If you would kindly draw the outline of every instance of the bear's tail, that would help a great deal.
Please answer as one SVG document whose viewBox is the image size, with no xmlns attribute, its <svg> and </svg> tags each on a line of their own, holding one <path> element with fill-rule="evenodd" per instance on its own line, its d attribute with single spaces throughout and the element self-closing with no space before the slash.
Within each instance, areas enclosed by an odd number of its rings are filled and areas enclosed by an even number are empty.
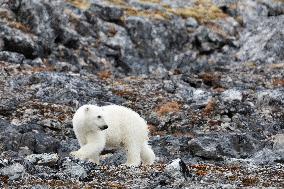
<svg viewBox="0 0 284 189">
<path fill-rule="evenodd" d="M 145 142 L 142 147 L 141 154 L 140 153 L 142 161 L 143 164 L 147 164 L 149 165 L 153 164 L 155 159 L 155 155 L 151 147 L 152 146 L 149 146 L 147 142 Z"/>
</svg>

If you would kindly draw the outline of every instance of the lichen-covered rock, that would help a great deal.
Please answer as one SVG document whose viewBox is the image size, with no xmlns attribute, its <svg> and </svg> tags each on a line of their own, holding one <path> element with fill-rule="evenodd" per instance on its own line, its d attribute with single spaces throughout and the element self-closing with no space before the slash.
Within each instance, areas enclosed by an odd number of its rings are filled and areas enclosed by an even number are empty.
<svg viewBox="0 0 284 189">
<path fill-rule="evenodd" d="M 24 158 L 31 163 L 41 165 L 53 165 L 58 162 L 59 156 L 56 154 L 49 154 L 43 153 L 45 154 L 34 154 L 28 155 L 28 156 Z"/>
<path fill-rule="evenodd" d="M 24 176 L 25 170 L 24 166 L 19 163 L 14 163 L 16 164 L 13 164 L 9 166 L 5 167 L 1 169 L 0 170 L 0 175 L 8 176 L 9 180 L 16 180 L 22 178 Z"/>
<path fill-rule="evenodd" d="M 25 58 L 24 55 L 14 52 L 2 51 L 0 53 L 0 60 L 3 61 L 11 63 L 20 64 L 22 63 Z"/>
<path fill-rule="evenodd" d="M 238 54 L 241 60 L 245 62 L 246 61 L 251 61 L 257 63 L 263 64 L 272 63 L 277 63 L 281 62 L 284 58 L 283 56 L 284 44 L 283 45 L 284 34 L 282 29 L 284 24 L 284 16 L 273 17 L 265 18 L 260 22 L 256 22 L 251 26 L 246 29 L 243 34 L 241 39 L 243 44 Z"/>
</svg>

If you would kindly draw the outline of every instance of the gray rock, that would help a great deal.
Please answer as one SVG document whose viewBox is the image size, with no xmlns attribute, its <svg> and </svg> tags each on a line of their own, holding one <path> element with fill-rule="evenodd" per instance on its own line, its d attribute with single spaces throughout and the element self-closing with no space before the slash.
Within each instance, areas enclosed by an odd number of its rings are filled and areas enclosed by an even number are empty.
<svg viewBox="0 0 284 189">
<path fill-rule="evenodd" d="M 264 19 L 260 22 L 255 22 L 252 26 L 245 30 L 242 36 L 241 40 L 243 44 L 238 54 L 239 58 L 243 61 L 250 61 L 261 64 L 277 63 L 282 61 L 284 58 L 283 54 L 284 48 L 284 34 L 283 29 L 284 21 L 284 16 L 280 16 L 276 17 L 271 17 Z"/>
<path fill-rule="evenodd" d="M 181 171 L 182 170 L 180 164 L 181 161 L 183 161 L 179 158 L 174 160 L 173 159 L 172 163 L 168 164 L 165 169 L 166 172 L 168 173 L 177 180 L 179 180 L 179 182 L 182 182 L 186 180 L 184 179 L 186 179 Z"/>
<path fill-rule="evenodd" d="M 80 147 L 77 139 L 69 139 L 61 141 L 60 142 L 60 146 L 58 151 L 60 155 L 61 152 L 62 153 L 68 154 L 72 151 L 78 150 Z"/>
<path fill-rule="evenodd" d="M 284 100 L 283 95 L 284 91 L 281 89 L 278 89 L 274 90 L 267 90 L 259 91 L 257 94 L 257 103 L 256 103 L 258 107 L 272 106 L 280 104 L 284 104 Z"/>
<path fill-rule="evenodd" d="M 165 171 L 173 177 L 174 177 L 176 182 L 183 182 L 188 179 L 187 178 L 191 176 L 190 172 L 189 172 L 188 168 L 182 159 L 178 158 L 174 160 L 173 159 L 172 163 L 168 164 L 165 169 Z"/>
<path fill-rule="evenodd" d="M 2 142 L 3 140 L 3 148 L 6 150 L 15 150 L 20 148 L 21 147 L 26 147 L 36 153 L 55 152 L 57 152 L 58 146 L 59 148 L 59 141 L 53 137 L 39 130 L 38 131 L 32 130 L 27 129 L 27 130 L 24 129 L 20 126 L 12 125 L 4 121 L 2 121 L 0 127 L 0 137 Z M 21 126 L 24 127 L 26 126 Z M 23 132 L 26 131 L 28 132 Z"/>
<path fill-rule="evenodd" d="M 252 158 L 251 159 L 252 162 L 259 165 L 260 164 L 264 165 L 268 164 L 279 163 L 283 163 L 284 161 L 284 149 L 283 145 L 279 146 L 277 145 L 280 145 L 276 142 L 273 147 L 272 149 L 266 148 L 264 148 L 260 151 L 256 152 Z M 282 141 L 281 141 L 282 143 L 284 142 Z"/>
<path fill-rule="evenodd" d="M 283 15 L 284 11 L 284 6 L 283 2 L 279 1 L 273 1 L 265 0 L 261 0 L 260 3 L 262 3 L 267 6 L 268 10 L 268 16 L 276 16 Z"/>
<path fill-rule="evenodd" d="M 80 45 L 80 39 L 79 41 L 80 36 L 77 33 L 77 32 L 71 29 L 64 28 L 59 36 L 56 38 L 58 42 L 62 43 L 65 47 L 74 49 L 78 49 Z"/>
<path fill-rule="evenodd" d="M 59 140 L 54 138 L 54 137 L 46 135 L 47 134 L 40 133 L 34 136 L 35 141 L 34 152 L 37 153 L 42 153 L 57 152 L 57 151 L 59 147 Z"/>
<path fill-rule="evenodd" d="M 204 159 L 210 159 L 218 161 L 223 160 L 227 157 L 241 158 L 245 158 L 250 157 L 255 153 L 261 144 L 256 145 L 256 143 L 255 139 L 248 135 L 233 134 L 229 135 L 221 135 L 219 136 L 214 134 L 210 135 L 211 134 L 203 136 L 202 136 L 189 141 L 189 148 L 191 152 L 194 156 L 200 157 Z M 212 139 L 212 136 L 216 136 L 214 137 Z"/>
<path fill-rule="evenodd" d="M 217 33 L 203 26 L 200 26 L 195 33 L 195 37 L 197 41 L 196 43 L 199 44 L 197 47 L 200 52 L 203 53 L 209 53 L 217 49 L 218 49 L 222 48 L 225 44 L 226 43 L 226 39 L 224 37 Z"/>
<path fill-rule="evenodd" d="M 49 154 L 46 153 L 42 154 L 32 154 L 25 157 L 25 161 L 26 160 L 33 164 L 44 165 L 51 166 L 57 163 L 57 162 L 59 158 L 60 157 L 56 154 Z"/>
<path fill-rule="evenodd" d="M 1 30 L 0 36 L 3 40 L 4 41 L 4 45 L 3 50 L 7 51 L 16 52 L 22 54 L 27 58 L 35 58 L 39 55 L 38 52 L 38 46 L 34 40 L 27 34 L 24 33 L 19 30 L 13 29 L 8 26 L 4 25 L 1 25 L 0 28 L 0 32 Z"/>
<path fill-rule="evenodd" d="M 116 21 L 120 21 L 122 19 L 123 13 L 122 9 L 118 7 L 112 6 L 103 5 L 103 3 L 97 3 L 92 5 L 89 11 L 96 14 L 101 18 L 104 20 L 113 22 Z"/>
<path fill-rule="evenodd" d="M 234 100 L 241 101 L 242 99 L 242 93 L 240 91 L 233 89 L 228 90 L 224 91 L 221 95 L 222 100 L 229 102 L 234 101 Z"/>
<path fill-rule="evenodd" d="M 83 166 L 82 166 L 79 164 L 73 163 L 71 160 L 67 159 L 66 160 L 62 165 L 64 168 L 64 174 L 66 174 L 72 178 L 79 179 L 83 179 L 87 177 L 87 173 Z"/>
<path fill-rule="evenodd" d="M 19 64 L 23 64 L 22 63 L 25 58 L 25 56 L 21 54 L 14 52 L 5 51 L 1 51 L 0 54 L 0 60 L 3 61 L 11 63 Z"/>
<path fill-rule="evenodd" d="M 196 89 L 195 91 L 194 89 L 192 100 L 194 102 L 195 106 L 199 107 L 206 106 L 212 97 L 211 93 L 201 89 Z"/>
<path fill-rule="evenodd" d="M 175 91 L 176 86 L 175 85 L 171 80 L 165 80 L 163 81 L 165 90 L 170 93 L 174 93 Z"/>
<path fill-rule="evenodd" d="M 198 23 L 197 20 L 191 17 L 190 17 L 186 19 L 186 23 L 185 23 L 187 27 L 191 27 L 194 28 L 198 27 Z"/>
<path fill-rule="evenodd" d="M 30 188 L 33 189 L 49 189 L 50 187 L 46 185 L 38 184 L 35 185 Z"/>
<path fill-rule="evenodd" d="M 24 166 L 19 163 L 14 163 L 16 164 L 13 164 L 9 166 L 5 167 L 0 170 L 0 174 L 3 175 L 8 176 L 9 178 L 9 180 L 16 180 L 22 178 L 25 172 L 25 170 Z"/>
<path fill-rule="evenodd" d="M 207 138 L 207 143 L 205 138 L 205 140 L 198 138 L 200 139 L 194 139 L 190 141 L 189 142 L 189 148 L 194 156 L 200 157 L 206 159 L 212 159 L 218 161 L 223 160 L 223 159 L 222 155 L 218 154 L 217 150 L 217 146 L 215 142 L 214 144 L 212 141 L 212 139 Z M 204 146 L 204 142 L 206 143 Z"/>
<path fill-rule="evenodd" d="M 181 98 L 189 103 L 194 103 L 194 104 L 196 107 L 205 106 L 209 101 L 212 97 L 211 93 L 201 89 L 195 89 L 195 88 L 184 85 L 178 84 L 178 88 L 176 94 L 177 92 L 177 96 L 181 97 Z"/>
<path fill-rule="evenodd" d="M 259 20 L 264 19 L 268 16 L 268 10 L 266 6 L 261 3 L 257 2 L 259 1 L 247 0 L 249 1 L 240 1 L 240 2 L 238 6 L 239 11 L 242 16 L 243 22 L 248 26 Z"/>
<path fill-rule="evenodd" d="M 33 60 L 29 63 L 33 66 L 44 66 L 43 62 L 41 58 L 37 58 Z"/>
<path fill-rule="evenodd" d="M 67 18 L 63 11 L 63 5 L 61 1 L 54 1 L 42 0 L 38 1 L 32 0 L 23 0 L 25 1 L 20 1 L 19 5 L 15 11 L 16 16 L 20 19 L 20 21 L 29 26 L 34 33 L 38 35 L 38 41 L 37 41 L 40 46 L 39 51 L 37 51 L 37 55 L 41 56 L 47 54 L 53 45 L 55 40 L 60 34 L 61 30 L 66 24 Z"/>
</svg>

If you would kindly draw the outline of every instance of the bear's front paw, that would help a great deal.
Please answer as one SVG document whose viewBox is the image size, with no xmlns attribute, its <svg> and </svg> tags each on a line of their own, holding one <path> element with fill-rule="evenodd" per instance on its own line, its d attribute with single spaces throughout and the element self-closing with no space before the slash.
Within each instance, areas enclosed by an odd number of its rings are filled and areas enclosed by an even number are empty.
<svg viewBox="0 0 284 189">
<path fill-rule="evenodd" d="M 83 154 L 78 150 L 79 151 L 73 151 L 69 154 L 72 156 L 79 159 L 84 160 L 85 158 Z"/>
<path fill-rule="evenodd" d="M 123 164 L 122 165 L 133 168 L 134 168 L 138 167 L 142 164 L 138 162 L 125 162 L 127 163 Z"/>
</svg>

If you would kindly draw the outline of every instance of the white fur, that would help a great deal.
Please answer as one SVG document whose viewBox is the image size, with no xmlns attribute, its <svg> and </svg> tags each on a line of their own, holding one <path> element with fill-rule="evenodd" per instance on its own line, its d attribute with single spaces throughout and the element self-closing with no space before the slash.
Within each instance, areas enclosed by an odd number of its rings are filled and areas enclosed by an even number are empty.
<svg viewBox="0 0 284 189">
<path fill-rule="evenodd" d="M 71 155 L 81 159 L 87 159 L 99 165 L 99 156 L 104 147 L 122 147 L 125 149 L 127 156 L 127 160 L 126 165 L 131 166 L 136 166 L 140 165 L 142 160 L 142 164 L 151 164 L 154 162 L 155 156 L 154 152 L 148 144 L 148 130 L 146 121 L 135 112 L 128 108 L 116 105 L 111 105 L 99 107 L 94 105 L 84 105 L 77 110 L 73 118 L 73 129 L 81 147 L 78 151 L 71 152 Z M 104 125 L 108 125 L 108 129 L 102 130 Z M 101 119 L 97 117 L 101 115 Z"/>
</svg>

